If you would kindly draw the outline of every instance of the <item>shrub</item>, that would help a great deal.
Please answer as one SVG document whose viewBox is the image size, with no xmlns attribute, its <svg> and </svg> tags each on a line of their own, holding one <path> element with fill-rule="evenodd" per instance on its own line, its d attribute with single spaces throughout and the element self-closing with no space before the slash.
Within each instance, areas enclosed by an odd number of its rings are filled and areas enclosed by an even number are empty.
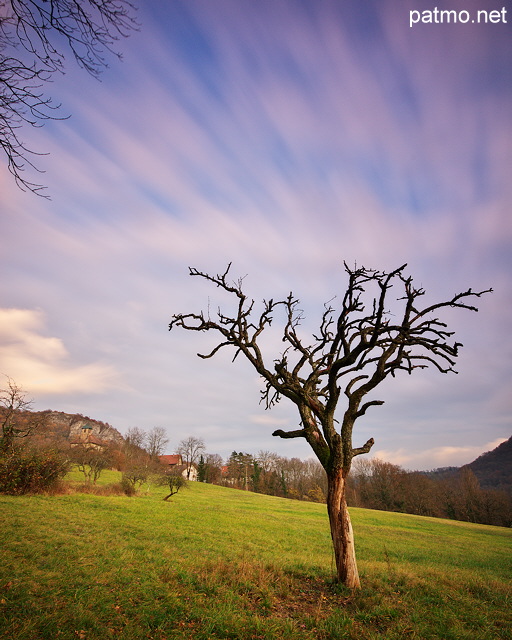
<svg viewBox="0 0 512 640">
<path fill-rule="evenodd" d="M 322 488 L 317 485 L 316 484 L 313 488 L 308 491 L 307 495 L 307 499 L 314 502 L 321 503 L 326 503 L 326 498 L 322 489 Z"/>
<path fill-rule="evenodd" d="M 39 493 L 49 491 L 55 491 L 58 487 L 61 480 L 69 470 L 70 464 L 60 453 L 52 451 L 34 451 L 12 450 L 0 458 L 0 493 L 19 495 L 30 493 Z"/>
<path fill-rule="evenodd" d="M 120 485 L 124 494 L 131 497 L 131 496 L 135 495 L 136 491 L 136 489 L 134 485 L 127 477 L 123 476 Z"/>
</svg>

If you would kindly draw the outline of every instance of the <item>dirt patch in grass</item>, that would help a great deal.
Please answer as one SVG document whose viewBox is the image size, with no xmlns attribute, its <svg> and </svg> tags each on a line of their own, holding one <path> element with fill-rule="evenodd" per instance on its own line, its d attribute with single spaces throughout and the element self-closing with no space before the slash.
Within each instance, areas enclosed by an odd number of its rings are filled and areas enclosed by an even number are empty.
<svg viewBox="0 0 512 640">
<path fill-rule="evenodd" d="M 339 594 L 337 585 L 318 577 L 301 576 L 293 579 L 288 592 L 273 596 L 269 612 L 273 617 L 290 619 L 310 617 L 318 620 L 330 617 L 334 611 L 350 604 L 354 600 L 353 596 L 347 596 Z"/>
</svg>

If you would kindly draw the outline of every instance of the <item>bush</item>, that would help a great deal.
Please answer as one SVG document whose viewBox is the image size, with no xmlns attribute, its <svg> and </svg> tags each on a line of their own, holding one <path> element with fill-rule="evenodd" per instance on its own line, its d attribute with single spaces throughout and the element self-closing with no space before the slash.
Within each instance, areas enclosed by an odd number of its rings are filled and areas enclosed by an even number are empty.
<svg viewBox="0 0 512 640">
<path fill-rule="evenodd" d="M 313 488 L 308 491 L 307 495 L 307 499 L 314 502 L 321 503 L 326 503 L 326 498 L 322 489 L 322 488 L 317 485 L 316 484 Z"/>
<path fill-rule="evenodd" d="M 123 491 L 125 495 L 130 496 L 130 497 L 135 495 L 136 491 L 136 489 L 134 485 L 127 477 L 123 476 L 123 477 L 120 484 Z"/>
<path fill-rule="evenodd" d="M 59 487 L 61 479 L 66 475 L 70 467 L 69 461 L 60 454 L 53 451 L 44 451 L 40 452 L 15 450 L 7 453 L 0 458 L 0 493 L 16 495 L 54 491 Z"/>
</svg>

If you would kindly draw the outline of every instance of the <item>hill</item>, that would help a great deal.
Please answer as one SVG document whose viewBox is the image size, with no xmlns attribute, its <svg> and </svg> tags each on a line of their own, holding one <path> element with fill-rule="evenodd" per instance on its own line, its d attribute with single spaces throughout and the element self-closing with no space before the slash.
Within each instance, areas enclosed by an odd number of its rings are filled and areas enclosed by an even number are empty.
<svg viewBox="0 0 512 640">
<path fill-rule="evenodd" d="M 472 470 L 479 481 L 481 487 L 487 489 L 495 489 L 505 491 L 512 496 L 512 437 L 491 451 L 484 453 L 472 462 L 465 466 Z"/>
<path fill-rule="evenodd" d="M 434 478 L 451 480 L 449 479 L 455 479 L 461 470 L 468 469 L 472 471 L 478 480 L 481 488 L 503 491 L 512 496 L 512 437 L 493 450 L 483 454 L 470 463 L 461 467 L 448 467 L 438 468 L 431 471 L 420 472 L 423 474 Z"/>
<path fill-rule="evenodd" d="M 512 618 L 509 606 L 511 533 L 508 529 L 361 509 L 351 509 L 362 582 L 361 592 L 347 592 L 331 584 L 331 545 L 325 505 L 306 503 L 193 482 L 169 502 L 162 501 L 165 489 L 156 487 L 136 498 L 71 494 L 59 496 L 0 497 L 0 514 L 3 536 L 0 570 L 0 639 L 61 638 L 143 640 L 273 640 L 397 640 L 404 637 L 431 640 L 504 640 L 512 637 Z"/>
</svg>

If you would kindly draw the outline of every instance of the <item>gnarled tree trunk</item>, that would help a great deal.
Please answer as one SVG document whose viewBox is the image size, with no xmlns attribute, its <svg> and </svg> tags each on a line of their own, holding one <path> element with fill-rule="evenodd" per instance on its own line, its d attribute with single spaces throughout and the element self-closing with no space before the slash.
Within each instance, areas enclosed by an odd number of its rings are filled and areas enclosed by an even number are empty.
<svg viewBox="0 0 512 640">
<path fill-rule="evenodd" d="M 343 470 L 328 472 L 328 484 L 327 507 L 329 517 L 332 541 L 336 564 L 337 578 L 339 582 L 352 589 L 360 588 L 360 584 L 356 560 L 353 532 L 345 496 L 346 484 L 346 477 Z"/>
</svg>

